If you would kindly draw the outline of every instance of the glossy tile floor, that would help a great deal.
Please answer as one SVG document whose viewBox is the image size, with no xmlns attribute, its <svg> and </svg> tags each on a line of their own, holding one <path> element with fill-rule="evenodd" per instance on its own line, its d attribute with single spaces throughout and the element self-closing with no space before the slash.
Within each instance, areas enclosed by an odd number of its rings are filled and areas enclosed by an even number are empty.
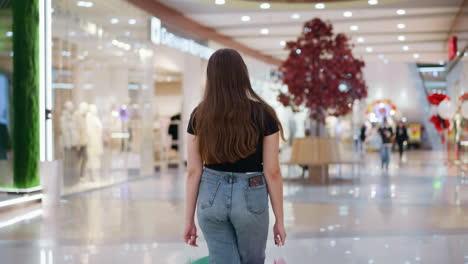
<svg viewBox="0 0 468 264">
<path fill-rule="evenodd" d="M 268 263 L 273 263 L 273 258 L 283 256 L 288 264 L 313 263 L 366 263 L 426 263 L 443 264 L 447 263 L 462 264 L 468 263 L 468 179 L 461 168 L 444 164 L 441 154 L 427 152 L 411 152 L 399 163 L 394 155 L 389 172 L 381 172 L 377 154 L 367 153 L 364 164 L 353 171 L 345 165 L 341 170 L 341 178 L 327 186 L 311 184 L 292 179 L 285 180 L 285 212 L 288 235 L 287 245 L 279 250 L 269 242 L 267 251 Z M 42 264 L 65 263 L 164 263 L 185 264 L 188 256 L 199 257 L 207 254 L 206 244 L 202 242 L 198 250 L 185 247 L 180 238 L 183 224 L 183 172 L 174 170 L 108 188 L 67 197 L 55 208 L 42 208 L 37 204 L 16 211 L 0 214 L 0 263 L 37 263 Z M 331 167 L 331 175 L 336 176 L 339 169 Z"/>
</svg>

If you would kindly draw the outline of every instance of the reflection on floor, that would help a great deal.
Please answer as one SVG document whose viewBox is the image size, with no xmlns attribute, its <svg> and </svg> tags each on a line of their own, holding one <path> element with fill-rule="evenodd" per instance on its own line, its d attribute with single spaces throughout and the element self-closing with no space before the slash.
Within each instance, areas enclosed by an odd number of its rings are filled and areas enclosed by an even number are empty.
<svg viewBox="0 0 468 264">
<path fill-rule="evenodd" d="M 365 164 L 357 168 L 358 172 L 353 177 L 350 168 L 341 168 L 341 180 L 329 186 L 318 186 L 289 179 L 285 185 L 285 215 L 289 235 L 287 245 L 281 250 L 268 243 L 268 264 L 276 257 L 282 256 L 290 263 L 324 263 L 328 264 L 341 263 L 468 263 L 468 180 L 460 168 L 446 165 L 438 154 L 425 152 L 411 152 L 401 163 L 394 159 L 388 172 L 382 172 L 376 154 L 368 153 L 365 158 Z M 25 217 L 11 221 L 12 216 L 0 215 L 0 263 L 38 263 L 43 264 L 66 263 L 184 263 L 188 258 L 207 255 L 206 245 L 202 243 L 197 250 L 187 248 L 181 241 L 183 218 L 183 172 L 167 171 L 155 176 L 137 180 L 101 190 L 68 197 L 62 201 L 58 208 L 48 209 L 37 206 L 21 212 Z"/>
</svg>

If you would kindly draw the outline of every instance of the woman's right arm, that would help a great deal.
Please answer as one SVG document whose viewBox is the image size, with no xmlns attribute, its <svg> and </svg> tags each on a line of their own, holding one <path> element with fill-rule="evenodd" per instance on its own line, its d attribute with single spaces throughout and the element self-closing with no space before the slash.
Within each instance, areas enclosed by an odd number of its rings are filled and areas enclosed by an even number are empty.
<svg viewBox="0 0 468 264">
<path fill-rule="evenodd" d="M 279 163 L 279 133 L 277 132 L 264 138 L 263 147 L 263 168 L 266 179 L 271 202 L 276 221 L 273 230 L 276 245 L 281 245 L 285 244 L 286 234 L 284 226 L 283 201 L 283 186 L 281 173 Z"/>
</svg>

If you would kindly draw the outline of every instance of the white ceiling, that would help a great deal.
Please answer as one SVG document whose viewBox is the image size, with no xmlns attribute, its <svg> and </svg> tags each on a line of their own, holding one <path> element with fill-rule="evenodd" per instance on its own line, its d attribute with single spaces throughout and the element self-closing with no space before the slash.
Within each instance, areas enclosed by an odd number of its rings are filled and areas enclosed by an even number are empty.
<svg viewBox="0 0 468 264">
<path fill-rule="evenodd" d="M 232 37 L 239 42 L 264 53 L 284 60 L 288 54 L 280 45 L 281 41 L 294 41 L 300 33 L 305 21 L 317 17 L 332 22 L 335 33 L 343 32 L 350 36 L 355 44 L 355 54 L 367 60 L 412 61 L 430 63 L 436 63 L 447 59 L 447 45 L 448 33 L 458 11 L 462 0 L 413 0 L 409 1 L 391 0 L 380 0 L 378 5 L 370 6 L 366 0 L 335 3 L 326 3 L 326 8 L 321 10 L 315 9 L 313 4 L 278 4 L 272 3 L 272 7 L 268 10 L 259 9 L 259 3 L 236 0 L 226 0 L 226 5 L 215 5 L 213 0 L 159 0 L 163 3 L 182 12 L 187 16 L 204 25 L 214 28 L 219 32 Z M 468 41 L 468 24 L 456 32 L 461 43 Z M 263 35 L 259 33 L 262 28 L 269 28 L 269 35 Z M 251 20 L 243 23 L 240 18 L 245 15 L 250 16 Z M 343 11 L 352 11 L 352 17 L 343 17 Z M 405 9 L 406 15 L 400 15 L 395 12 L 399 9 Z M 360 30 L 354 31 L 350 30 L 350 25 L 357 25 Z M 299 14 L 301 18 L 296 20 L 291 18 L 291 14 Z M 400 23 L 406 24 L 406 28 L 402 29 L 396 27 Z M 358 37 L 365 38 L 363 43 L 356 42 Z M 366 52 L 366 47 L 372 47 L 373 53 Z M 398 40 L 398 36 L 405 36 L 405 41 Z M 405 45 L 410 46 L 408 51 L 402 50 Z M 419 58 L 414 58 L 415 53 L 419 54 Z"/>
</svg>

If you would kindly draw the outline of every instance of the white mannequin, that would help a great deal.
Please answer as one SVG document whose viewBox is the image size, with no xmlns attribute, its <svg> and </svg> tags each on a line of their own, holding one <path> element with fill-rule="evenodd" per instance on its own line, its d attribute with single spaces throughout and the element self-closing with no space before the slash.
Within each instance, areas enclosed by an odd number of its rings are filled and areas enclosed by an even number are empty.
<svg viewBox="0 0 468 264">
<path fill-rule="evenodd" d="M 95 171 L 101 168 L 101 157 L 103 153 L 103 144 L 102 131 L 103 127 L 101 122 L 98 116 L 97 109 L 96 105 L 89 105 L 89 110 L 86 117 L 87 129 L 87 136 L 88 140 L 87 151 L 88 157 L 87 168 L 91 170 L 92 179 L 95 178 Z"/>
<path fill-rule="evenodd" d="M 61 115 L 60 120 L 60 124 L 62 137 L 63 147 L 66 149 L 70 149 L 77 146 L 79 142 L 79 135 L 77 129 L 76 122 L 74 122 L 74 118 L 73 113 L 74 106 L 71 101 L 67 101 L 64 106 L 64 109 Z"/>
<path fill-rule="evenodd" d="M 79 161 L 78 166 L 80 169 L 80 176 L 82 180 L 84 176 L 84 168 L 86 168 L 87 158 L 88 131 L 87 126 L 86 118 L 88 110 L 88 103 L 83 102 L 79 105 L 79 109 L 74 113 L 74 120 L 77 127 L 78 137 L 79 139 L 77 147 L 78 157 Z"/>
</svg>

